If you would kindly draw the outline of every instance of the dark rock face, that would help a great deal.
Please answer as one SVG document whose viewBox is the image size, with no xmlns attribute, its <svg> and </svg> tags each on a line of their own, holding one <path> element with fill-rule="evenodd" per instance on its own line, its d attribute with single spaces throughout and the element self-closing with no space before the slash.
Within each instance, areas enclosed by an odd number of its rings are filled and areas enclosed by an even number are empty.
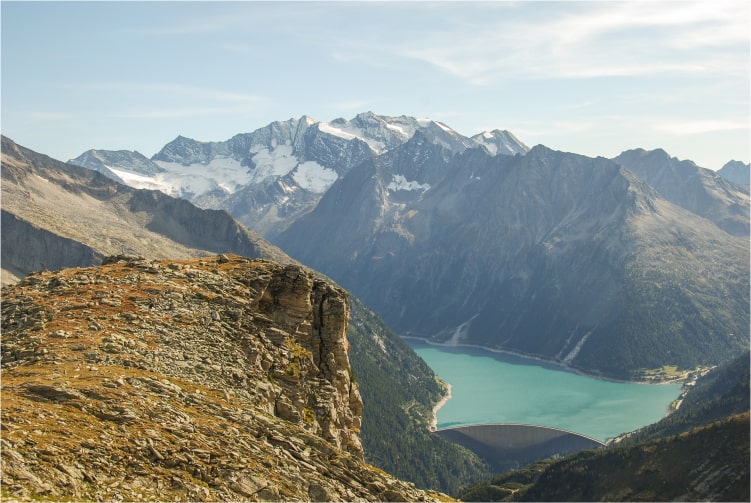
<svg viewBox="0 0 751 503">
<path fill-rule="evenodd" d="M 278 237 L 276 243 L 297 259 L 331 276 L 383 316 L 397 331 L 450 343 L 471 343 L 553 359 L 592 372 L 632 378 L 635 369 L 660 367 L 667 362 L 689 367 L 717 363 L 742 350 L 748 339 L 748 248 L 746 240 L 728 234 L 710 222 L 665 200 L 652 188 L 617 163 L 536 147 L 524 156 L 491 156 L 477 148 L 457 156 L 439 155 L 431 148 L 406 152 L 415 145 L 406 145 L 358 166 L 332 186 L 315 209 Z M 425 159 L 425 168 L 445 176 L 417 183 L 405 194 L 389 184 L 406 164 L 392 161 L 400 158 Z"/>
<path fill-rule="evenodd" d="M 3 236 L 1 249 L 3 269 L 16 272 L 20 277 L 30 271 L 41 270 L 53 270 L 65 267 L 80 267 L 87 266 L 101 262 L 102 255 L 90 247 L 74 240 L 61 237 L 51 232 L 35 226 L 2 209 L 2 220 L 1 224 Z"/>
<path fill-rule="evenodd" d="M 349 365 L 346 332 L 349 310 L 345 292 L 297 267 L 225 255 L 188 261 L 157 262 L 129 256 L 110 257 L 99 267 L 33 274 L 2 292 L 3 493 L 16 496 L 84 499 L 283 500 L 422 500 L 440 495 L 421 491 L 363 463 L 359 433 L 363 405 Z"/>
</svg>

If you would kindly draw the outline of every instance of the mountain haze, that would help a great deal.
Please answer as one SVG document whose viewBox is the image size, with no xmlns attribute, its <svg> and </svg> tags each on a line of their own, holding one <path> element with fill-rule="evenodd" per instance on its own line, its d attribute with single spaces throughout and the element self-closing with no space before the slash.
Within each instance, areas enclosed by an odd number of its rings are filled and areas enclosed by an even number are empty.
<svg viewBox="0 0 751 503">
<path fill-rule="evenodd" d="M 197 142 L 180 136 L 151 159 L 165 172 L 131 178 L 131 184 L 154 184 L 208 207 L 223 207 L 301 261 L 324 272 L 355 293 L 400 332 L 454 344 L 467 343 L 527 354 L 615 377 L 639 378 L 645 370 L 672 364 L 688 369 L 721 362 L 748 346 L 748 277 L 749 191 L 687 161 L 679 161 L 663 151 L 631 150 L 611 160 L 558 152 L 539 146 L 531 150 L 507 131 L 497 130 L 466 138 L 439 121 L 368 114 L 321 123 L 308 117 L 275 123 L 224 142 Z"/>
</svg>

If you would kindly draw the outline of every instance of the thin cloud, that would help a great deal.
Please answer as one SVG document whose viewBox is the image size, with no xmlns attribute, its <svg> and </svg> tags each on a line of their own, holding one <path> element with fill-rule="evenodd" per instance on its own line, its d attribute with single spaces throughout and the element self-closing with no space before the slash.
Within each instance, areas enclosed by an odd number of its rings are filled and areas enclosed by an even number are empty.
<svg viewBox="0 0 751 503">
<path fill-rule="evenodd" d="M 83 87 L 95 90 L 115 90 L 123 92 L 138 93 L 159 93 L 171 95 L 179 95 L 208 100 L 231 102 L 242 102 L 249 103 L 258 102 L 262 100 L 260 96 L 252 94 L 240 93 L 215 89 L 174 83 L 158 84 L 131 82 L 109 82 L 76 84 L 75 87 Z"/>
<path fill-rule="evenodd" d="M 43 121 L 65 121 L 73 119 L 75 116 L 69 113 L 56 112 L 46 111 L 32 111 L 29 113 L 29 117 L 34 120 Z"/>
<path fill-rule="evenodd" d="M 498 13 L 488 15 L 475 25 L 458 23 L 452 28 L 392 49 L 402 56 L 424 62 L 472 85 L 487 85 L 509 78 L 587 78 L 621 76 L 639 76 L 670 73 L 698 74 L 722 70 L 736 73 L 748 71 L 747 45 L 749 40 L 747 28 L 748 7 L 737 2 L 661 2 L 646 3 L 626 2 L 587 3 L 582 10 L 581 4 L 555 3 L 544 6 L 551 11 L 547 17 L 540 16 L 541 5 L 527 4 L 528 15 L 507 20 Z M 717 50 L 734 45 L 741 50 L 729 53 Z"/>
<path fill-rule="evenodd" d="M 675 135 L 681 136 L 702 134 L 727 131 L 749 130 L 750 126 L 748 121 L 729 119 L 731 120 L 709 120 L 677 121 L 667 121 L 655 124 L 652 128 L 659 133 Z"/>
</svg>

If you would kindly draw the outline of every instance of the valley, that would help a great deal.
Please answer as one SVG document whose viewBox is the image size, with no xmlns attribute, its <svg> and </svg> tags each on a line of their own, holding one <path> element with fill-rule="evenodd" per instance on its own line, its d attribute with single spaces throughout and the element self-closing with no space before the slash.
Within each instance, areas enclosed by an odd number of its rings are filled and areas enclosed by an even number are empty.
<svg viewBox="0 0 751 503">
<path fill-rule="evenodd" d="M 443 342 L 451 340 L 566 364 L 573 369 L 613 379 L 637 380 L 647 370 L 673 365 L 683 372 L 716 364 L 748 346 L 749 190 L 689 161 L 679 161 L 663 151 L 630 150 L 610 160 L 555 151 L 539 144 L 531 149 L 509 132 L 498 129 L 466 138 L 442 122 L 408 117 L 389 117 L 366 112 L 350 120 L 318 121 L 308 116 L 273 123 L 222 142 L 202 142 L 179 136 L 149 160 L 136 152 L 93 150 L 70 161 L 124 179 L 143 187 L 146 179 L 167 183 L 163 190 L 208 208 L 224 208 L 295 259 L 327 275 L 358 296 L 399 333 Z M 193 175 L 202 181 L 186 189 Z"/>
<path fill-rule="evenodd" d="M 451 398 L 437 413 L 437 425 L 439 429 L 464 425 L 502 423 L 527 424 L 557 428 L 582 434 L 604 442 L 658 421 L 671 410 L 671 403 L 680 397 L 681 384 L 648 385 L 644 384 L 606 381 L 580 375 L 543 362 L 470 348 L 429 345 L 413 339 L 407 339 L 411 346 L 431 367 L 437 375 L 452 386 Z"/>
</svg>

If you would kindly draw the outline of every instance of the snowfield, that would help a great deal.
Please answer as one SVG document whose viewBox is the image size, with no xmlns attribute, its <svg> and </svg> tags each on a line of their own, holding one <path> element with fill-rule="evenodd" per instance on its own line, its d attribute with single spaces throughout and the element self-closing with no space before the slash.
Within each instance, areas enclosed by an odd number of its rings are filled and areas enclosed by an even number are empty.
<svg viewBox="0 0 751 503">
<path fill-rule="evenodd" d="M 291 176 L 300 187 L 314 193 L 322 194 L 338 179 L 338 175 L 334 170 L 326 168 L 314 161 L 308 161 L 298 165 Z"/>
<path fill-rule="evenodd" d="M 409 191 L 418 191 L 425 192 L 431 188 L 430 184 L 421 184 L 416 181 L 409 181 L 402 175 L 393 175 L 392 181 L 385 187 L 389 190 L 394 191 L 404 190 Z"/>
</svg>

